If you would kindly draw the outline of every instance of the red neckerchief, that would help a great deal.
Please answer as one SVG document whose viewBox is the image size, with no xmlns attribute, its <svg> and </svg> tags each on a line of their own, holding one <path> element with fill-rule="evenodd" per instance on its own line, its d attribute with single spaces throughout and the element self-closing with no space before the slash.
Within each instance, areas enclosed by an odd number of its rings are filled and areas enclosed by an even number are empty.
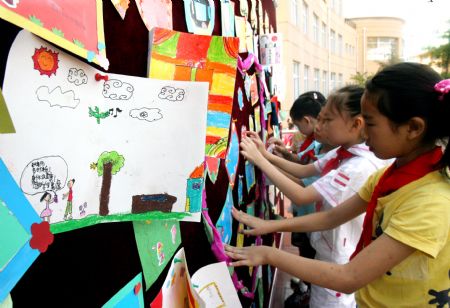
<svg viewBox="0 0 450 308">
<path fill-rule="evenodd" d="M 363 225 L 363 230 L 360 239 L 354 252 L 350 258 L 351 261 L 363 248 L 368 246 L 372 242 L 373 222 L 374 212 L 376 207 L 378 198 L 385 196 L 412 182 L 421 178 L 427 174 L 438 169 L 438 163 L 443 155 L 441 147 L 437 147 L 432 150 L 419 156 L 415 159 L 403 166 L 396 168 L 394 162 L 383 174 L 375 187 L 367 207 Z"/>
<path fill-rule="evenodd" d="M 351 153 L 346 149 L 341 146 L 341 147 L 338 148 L 336 152 L 336 156 L 328 161 L 323 168 L 321 172 L 321 176 L 323 176 L 330 172 L 332 170 L 333 170 L 337 169 L 343 160 L 346 159 L 350 158 L 354 156 L 355 155 Z"/>
<path fill-rule="evenodd" d="M 299 149 L 299 153 L 304 151 L 313 143 L 314 139 L 314 134 L 310 134 L 312 135 L 307 136 L 301 145 Z"/>
<path fill-rule="evenodd" d="M 321 172 L 321 176 L 323 176 L 330 172 L 332 170 L 334 170 L 338 168 L 343 160 L 346 159 L 350 158 L 354 156 L 355 155 L 351 153 L 346 149 L 341 146 L 341 147 L 338 148 L 336 152 L 336 156 L 328 161 L 323 168 Z M 316 202 L 316 211 L 320 211 L 323 205 L 323 201 L 320 201 Z"/>
<path fill-rule="evenodd" d="M 304 153 L 303 154 L 300 158 L 300 162 L 303 164 L 306 164 L 312 161 L 314 161 L 318 159 L 315 157 L 315 153 L 314 148 Z M 304 141 L 301 145 L 299 149 L 299 153 L 304 152 L 314 141 L 314 134 L 312 134 L 307 137 L 306 137 Z"/>
</svg>

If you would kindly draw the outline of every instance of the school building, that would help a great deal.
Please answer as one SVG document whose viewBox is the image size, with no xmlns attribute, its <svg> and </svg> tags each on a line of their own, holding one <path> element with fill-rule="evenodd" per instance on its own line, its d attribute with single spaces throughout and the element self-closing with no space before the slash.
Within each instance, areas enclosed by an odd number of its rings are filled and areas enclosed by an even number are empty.
<svg viewBox="0 0 450 308">
<path fill-rule="evenodd" d="M 283 64 L 274 70 L 281 78 L 277 85 L 277 94 L 281 101 L 282 110 L 288 111 L 296 97 L 306 91 L 317 90 L 327 95 L 335 89 L 351 83 L 351 77 L 358 72 L 370 75 L 378 70 L 380 62 L 387 62 L 394 58 L 402 58 L 403 50 L 403 40 L 402 33 L 404 21 L 398 18 L 384 17 L 373 17 L 345 19 L 342 13 L 343 0 L 290 0 L 278 2 L 277 12 L 277 30 L 283 37 L 282 56 Z"/>
</svg>

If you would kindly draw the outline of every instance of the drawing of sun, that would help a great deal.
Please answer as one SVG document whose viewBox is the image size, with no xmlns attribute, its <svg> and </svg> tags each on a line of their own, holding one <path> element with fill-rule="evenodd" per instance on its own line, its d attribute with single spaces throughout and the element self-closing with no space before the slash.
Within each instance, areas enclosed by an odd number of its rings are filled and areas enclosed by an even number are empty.
<svg viewBox="0 0 450 308">
<path fill-rule="evenodd" d="M 41 49 L 35 49 L 35 53 L 32 57 L 34 64 L 34 69 L 38 70 L 41 75 L 47 75 L 49 78 L 52 74 L 56 74 L 58 68 L 58 64 L 59 60 L 58 57 L 58 53 L 44 47 L 39 48 Z"/>
</svg>

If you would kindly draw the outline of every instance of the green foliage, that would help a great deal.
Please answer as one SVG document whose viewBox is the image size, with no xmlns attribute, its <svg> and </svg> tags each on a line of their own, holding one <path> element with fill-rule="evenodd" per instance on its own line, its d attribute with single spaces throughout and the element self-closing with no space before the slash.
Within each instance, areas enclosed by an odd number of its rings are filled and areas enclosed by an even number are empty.
<svg viewBox="0 0 450 308">
<path fill-rule="evenodd" d="M 450 28 L 442 36 L 442 38 L 446 39 L 448 43 L 435 47 L 428 47 L 427 50 L 433 63 L 442 69 L 442 73 L 441 73 L 443 78 L 448 78 L 450 74 L 449 70 L 450 62 Z"/>
<path fill-rule="evenodd" d="M 119 172 L 122 167 L 123 167 L 125 159 L 122 155 L 118 154 L 118 152 L 114 151 L 108 152 L 106 151 L 102 153 L 98 159 L 97 164 L 97 168 L 98 176 L 103 176 L 104 164 L 108 163 L 112 163 L 112 175 L 114 175 Z"/>
<path fill-rule="evenodd" d="M 94 109 L 90 108 L 92 107 L 88 107 L 89 109 L 89 117 L 93 117 L 96 118 L 97 124 L 100 124 L 100 119 L 103 119 L 109 116 L 110 115 L 109 111 L 104 112 L 100 112 L 99 108 L 96 105 Z"/>
<path fill-rule="evenodd" d="M 371 78 L 373 76 L 368 74 L 367 72 L 364 73 L 358 72 L 354 75 L 350 76 L 350 80 L 354 81 L 353 82 L 353 84 L 360 85 L 358 86 L 364 87 L 367 80 Z"/>
</svg>

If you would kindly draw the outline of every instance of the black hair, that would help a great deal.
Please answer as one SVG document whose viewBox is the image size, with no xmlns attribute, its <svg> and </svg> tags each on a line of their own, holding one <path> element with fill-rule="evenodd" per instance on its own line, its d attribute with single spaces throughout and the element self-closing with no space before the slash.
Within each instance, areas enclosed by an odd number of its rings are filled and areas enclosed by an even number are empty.
<svg viewBox="0 0 450 308">
<path fill-rule="evenodd" d="M 361 114 L 361 99 L 364 92 L 364 88 L 356 85 L 350 85 L 338 89 L 329 95 L 327 102 L 332 107 L 336 110 L 342 115 L 343 112 L 348 112 L 352 118 L 353 117 Z"/>
<path fill-rule="evenodd" d="M 41 196 L 40 201 L 41 202 L 44 200 L 47 195 L 52 195 L 48 192 L 43 192 L 45 193 Z"/>
<path fill-rule="evenodd" d="M 439 74 L 428 66 L 419 63 L 403 62 L 386 67 L 378 73 L 366 83 L 366 91 L 376 99 L 377 107 L 380 113 L 387 117 L 394 125 L 400 125 L 405 123 L 413 117 L 420 117 L 426 122 L 426 130 L 423 138 L 424 143 L 435 143 L 440 140 L 444 145 L 447 145 L 450 132 L 450 94 L 441 94 L 433 88 L 442 78 Z M 450 166 L 450 154 L 448 146 L 441 161 L 441 166 Z"/>
<path fill-rule="evenodd" d="M 304 93 L 297 98 L 294 102 L 290 110 L 290 117 L 294 120 L 299 120 L 305 116 L 310 116 L 314 118 L 318 118 L 317 117 L 325 103 L 326 99 L 322 93 L 315 91 L 310 91 Z"/>
</svg>

